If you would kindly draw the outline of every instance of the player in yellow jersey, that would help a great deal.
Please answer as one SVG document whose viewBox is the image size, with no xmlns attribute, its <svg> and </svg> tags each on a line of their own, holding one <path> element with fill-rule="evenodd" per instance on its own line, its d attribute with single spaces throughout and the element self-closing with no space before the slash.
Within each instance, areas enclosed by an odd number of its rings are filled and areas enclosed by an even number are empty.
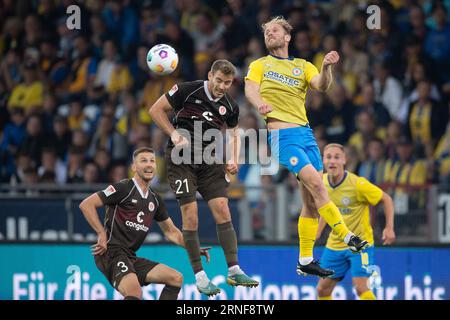
<svg viewBox="0 0 450 320">
<path fill-rule="evenodd" d="M 360 300 L 376 300 L 375 296 L 368 286 L 368 278 L 372 272 L 374 248 L 373 230 L 370 223 L 369 206 L 382 202 L 384 209 L 386 224 L 382 235 L 383 245 L 390 245 L 395 241 L 394 222 L 394 205 L 390 196 L 364 178 L 344 170 L 346 159 L 343 146 L 338 144 L 329 144 L 324 149 L 324 155 L 323 162 L 327 173 L 322 177 L 331 199 L 338 206 L 345 222 L 351 231 L 366 238 L 370 245 L 358 254 L 354 254 L 346 250 L 346 245 L 333 231 L 329 236 L 324 252 L 320 260 L 321 265 L 325 268 L 331 268 L 336 271 L 332 277 L 325 279 L 320 279 L 317 287 L 319 300 L 331 300 L 332 292 L 337 283 L 344 278 L 347 271 L 351 270 L 353 283 Z M 320 218 L 318 238 L 327 223 Z"/>
<path fill-rule="evenodd" d="M 266 46 L 270 54 L 251 63 L 245 81 L 245 95 L 250 102 L 265 119 L 269 130 L 269 139 L 272 155 L 278 158 L 280 163 L 296 175 L 299 182 L 304 205 L 300 215 L 298 225 L 300 252 L 296 271 L 301 275 L 309 274 L 324 277 L 331 276 L 334 271 L 321 268 L 318 262 L 313 259 L 313 249 L 318 226 L 319 213 L 352 250 L 357 252 L 361 250 L 367 245 L 367 241 L 360 239 L 348 230 L 337 207 L 330 200 L 322 179 L 322 173 L 323 167 L 320 152 L 306 116 L 305 101 L 306 92 L 308 88 L 321 91 L 327 91 L 332 81 L 332 66 L 339 61 L 339 55 L 335 50 L 325 55 L 320 73 L 313 64 L 303 59 L 288 56 L 288 47 L 291 37 L 292 26 L 282 17 L 276 17 L 262 26 Z"/>
</svg>

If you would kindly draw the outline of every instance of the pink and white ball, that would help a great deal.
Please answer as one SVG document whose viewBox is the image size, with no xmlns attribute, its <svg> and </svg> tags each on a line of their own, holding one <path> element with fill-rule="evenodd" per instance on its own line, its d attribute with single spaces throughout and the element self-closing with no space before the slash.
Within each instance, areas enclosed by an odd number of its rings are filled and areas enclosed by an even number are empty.
<svg viewBox="0 0 450 320">
<path fill-rule="evenodd" d="M 176 68 L 178 64 L 179 59 L 175 49 L 170 46 L 166 44 L 158 44 L 150 49 L 147 55 L 147 63 L 149 68 L 153 73 L 161 75 L 167 75 L 172 73 Z"/>
</svg>

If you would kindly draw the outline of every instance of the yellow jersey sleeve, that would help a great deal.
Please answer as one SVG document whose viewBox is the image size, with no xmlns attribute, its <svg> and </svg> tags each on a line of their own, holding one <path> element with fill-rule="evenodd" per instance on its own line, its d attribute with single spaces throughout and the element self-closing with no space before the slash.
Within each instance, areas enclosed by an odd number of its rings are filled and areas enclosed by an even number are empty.
<svg viewBox="0 0 450 320">
<path fill-rule="evenodd" d="M 305 76 L 308 83 L 309 84 L 311 80 L 314 76 L 319 74 L 319 72 L 315 65 L 308 61 L 306 64 Z"/>
<path fill-rule="evenodd" d="M 256 60 L 249 64 L 248 72 L 245 78 L 245 80 L 250 80 L 254 81 L 258 83 L 261 83 L 263 76 L 263 65 L 261 61 L 260 60 Z"/>
<path fill-rule="evenodd" d="M 362 202 L 365 201 L 369 203 L 371 205 L 377 205 L 381 199 L 383 194 L 383 191 L 378 187 L 371 183 L 366 179 L 362 177 L 359 177 L 356 182 L 357 199 Z"/>
</svg>

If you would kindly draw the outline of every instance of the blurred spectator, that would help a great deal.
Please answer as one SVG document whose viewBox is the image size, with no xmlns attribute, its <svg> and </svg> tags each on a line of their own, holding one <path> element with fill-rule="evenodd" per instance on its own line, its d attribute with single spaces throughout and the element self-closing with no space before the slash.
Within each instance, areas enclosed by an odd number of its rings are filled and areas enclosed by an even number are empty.
<svg viewBox="0 0 450 320">
<path fill-rule="evenodd" d="M 294 46 L 292 51 L 291 52 L 292 55 L 312 62 L 314 58 L 314 52 L 311 45 L 311 40 L 309 34 L 307 30 L 300 30 L 295 33 L 293 40 L 295 41 L 292 41 Z"/>
<path fill-rule="evenodd" d="M 222 17 L 221 15 L 222 22 L 225 28 L 222 38 L 224 43 L 223 49 L 230 55 L 230 61 L 238 67 L 242 67 L 243 62 L 247 52 L 247 45 L 250 38 L 246 28 L 245 24 L 239 20 L 233 15 L 231 9 L 225 8 L 222 12 Z"/>
<path fill-rule="evenodd" d="M 394 158 L 396 153 L 395 149 L 397 145 L 399 140 L 403 133 L 403 127 L 401 123 L 397 121 L 391 121 L 388 125 L 386 131 L 386 137 L 385 141 L 386 151 L 386 158 Z"/>
<path fill-rule="evenodd" d="M 445 76 L 450 72 L 450 63 L 448 58 L 450 55 L 450 25 L 447 20 L 447 9 L 437 1 L 432 12 L 435 23 L 435 29 L 428 31 L 424 44 L 425 52 L 433 59 L 434 67 L 436 74 L 439 78 L 440 81 L 447 80 Z"/>
<path fill-rule="evenodd" d="M 385 107 L 382 104 L 375 101 L 375 94 L 373 84 L 368 82 L 362 86 L 361 92 L 362 96 L 360 108 L 363 110 L 367 111 L 372 114 L 375 118 L 375 122 L 379 125 L 383 127 L 387 127 L 387 126 L 391 120 L 389 113 Z"/>
<path fill-rule="evenodd" d="M 448 121 L 445 134 L 442 137 L 438 143 L 434 155 L 434 171 L 433 182 L 439 182 L 450 183 L 450 121 Z"/>
<path fill-rule="evenodd" d="M 126 140 L 121 134 L 114 130 L 114 125 L 113 118 L 109 116 L 102 115 L 99 120 L 98 126 L 93 136 L 88 153 L 92 158 L 96 154 L 96 150 L 100 149 L 106 150 L 111 156 L 112 160 L 126 160 L 128 156 L 128 150 Z"/>
<path fill-rule="evenodd" d="M 97 165 L 93 162 L 86 162 L 83 168 L 84 175 L 83 173 L 83 183 L 93 184 L 98 183 L 100 182 L 99 177 L 99 169 Z"/>
<path fill-rule="evenodd" d="M 61 184 L 66 183 L 66 177 L 67 171 L 66 167 L 62 161 L 57 158 L 56 150 L 52 147 L 47 147 L 42 150 L 41 165 L 38 169 L 38 175 L 40 178 L 44 177 L 48 173 L 52 173 L 54 176 L 54 182 Z"/>
<path fill-rule="evenodd" d="M 423 80 L 417 84 L 418 99 L 409 105 L 406 127 L 406 135 L 412 140 L 422 156 L 428 158 L 432 157 L 433 151 L 437 143 L 445 131 L 449 116 L 447 107 L 440 104 L 435 100 L 430 97 L 431 85 L 429 81 Z"/>
<path fill-rule="evenodd" d="M 62 160 L 66 159 L 67 152 L 72 140 L 72 135 L 68 127 L 67 121 L 64 117 L 60 116 L 55 116 L 53 124 L 53 129 L 50 135 L 49 140 L 49 145 L 53 146 L 55 150 L 58 159 Z"/>
<path fill-rule="evenodd" d="M 374 115 L 366 110 L 361 110 L 356 117 L 356 125 L 357 131 L 351 136 L 349 140 L 348 145 L 355 148 L 361 160 L 365 158 L 364 148 L 368 145 L 369 141 L 376 137 L 384 141 L 386 135 L 386 131 L 383 127 L 378 127 L 375 121 Z"/>
<path fill-rule="evenodd" d="M 112 79 L 115 68 L 116 69 L 119 59 L 120 59 L 118 54 L 116 45 L 113 40 L 106 40 L 103 45 L 103 58 L 99 63 L 94 84 L 96 86 L 103 86 L 110 93 L 110 86 L 113 85 Z"/>
<path fill-rule="evenodd" d="M 89 145 L 89 139 L 88 134 L 84 131 L 80 129 L 75 129 L 77 130 L 72 131 L 71 138 L 72 136 L 70 145 L 78 148 L 83 151 L 87 152 Z"/>
<path fill-rule="evenodd" d="M 425 15 L 420 5 L 412 5 L 412 6 L 409 10 L 409 12 L 410 32 L 415 36 L 422 42 L 424 41 L 426 36 L 429 31 L 425 23 Z"/>
<path fill-rule="evenodd" d="M 140 46 L 137 51 L 137 55 L 135 61 L 134 59 L 130 66 L 130 71 L 133 79 L 133 83 L 132 92 L 138 92 L 142 90 L 147 82 L 150 78 L 150 72 L 147 63 L 147 54 L 149 49 L 145 46 Z"/>
<path fill-rule="evenodd" d="M 14 160 L 21 145 L 25 138 L 26 132 L 26 127 L 24 114 L 23 109 L 17 108 L 13 108 L 11 111 L 11 122 L 7 123 L 3 131 L 3 135 L 0 135 L 0 159 L 2 163 L 4 168 L 0 174 L 0 180 L 3 181 L 8 179 L 13 174 L 14 170 Z"/>
<path fill-rule="evenodd" d="M 48 144 L 47 136 L 43 130 L 42 121 L 39 115 L 31 115 L 28 119 L 26 126 L 26 133 L 23 141 L 20 147 L 20 151 L 27 154 L 29 156 L 37 163 L 35 164 L 40 164 L 42 150 L 47 142 Z"/>
<path fill-rule="evenodd" d="M 211 53 L 221 37 L 225 30 L 225 26 L 221 23 L 216 23 L 212 14 L 208 10 L 203 10 L 197 14 L 196 19 L 196 30 L 191 33 L 194 42 L 195 50 L 198 52 L 207 52 Z"/>
<path fill-rule="evenodd" d="M 357 77 L 357 83 L 362 84 L 366 82 L 368 78 L 369 61 L 368 56 L 365 52 L 359 50 L 354 46 L 352 38 L 347 36 L 342 39 L 341 50 L 341 59 L 342 69 L 344 73 L 349 73 Z"/>
<path fill-rule="evenodd" d="M 326 115 L 328 121 L 327 123 L 326 134 L 329 141 L 336 143 L 345 144 L 351 134 L 354 130 L 354 122 L 355 106 L 346 97 L 345 87 L 339 83 L 335 83 L 332 87 L 328 94 L 328 97 L 331 103 L 330 106 L 331 106 L 329 114 Z"/>
<path fill-rule="evenodd" d="M 69 114 L 67 120 L 69 128 L 71 131 L 84 128 L 86 126 L 87 118 L 85 114 L 83 112 L 83 105 L 81 101 L 75 98 L 69 103 Z"/>
<path fill-rule="evenodd" d="M 109 34 L 113 36 L 115 41 L 121 45 L 121 51 L 125 57 L 130 56 L 131 51 L 135 48 L 136 43 L 138 43 L 139 35 L 139 19 L 133 7 L 120 0 L 108 0 L 106 6 L 102 12 L 102 17 L 105 22 Z"/>
<path fill-rule="evenodd" d="M 67 183 L 81 183 L 83 179 L 83 171 L 84 155 L 84 150 L 78 147 L 74 146 L 69 149 L 68 155 L 67 166 Z"/>
<path fill-rule="evenodd" d="M 11 177 L 9 182 L 13 185 L 24 182 L 25 173 L 24 172 L 26 168 L 33 167 L 34 165 L 33 160 L 26 154 L 22 152 L 20 152 L 16 154 L 15 159 L 15 165 L 14 172 Z"/>
<path fill-rule="evenodd" d="M 416 185 L 423 185 L 426 181 L 426 163 L 424 159 L 414 157 L 413 151 L 414 149 L 413 144 L 409 138 L 405 136 L 401 136 L 395 148 L 397 157 L 395 158 L 390 158 L 386 161 L 384 181 L 389 184 Z"/>
<path fill-rule="evenodd" d="M 97 62 L 92 56 L 87 38 L 80 35 L 75 38 L 73 42 L 74 48 L 71 59 L 73 60 L 71 67 L 69 83 L 68 88 L 69 93 L 73 95 L 77 94 L 78 95 L 85 92 L 87 90 L 93 85 L 96 74 L 97 68 Z"/>
<path fill-rule="evenodd" d="M 141 43 L 146 45 L 151 46 L 157 43 L 157 38 L 158 34 L 162 32 L 164 25 L 161 13 L 158 4 L 153 1 L 145 1 L 141 10 L 140 11 L 141 18 L 140 21 L 140 37 Z"/>
<path fill-rule="evenodd" d="M 116 164 L 112 167 L 110 172 L 111 172 L 109 180 L 111 182 L 118 182 L 124 179 L 127 179 L 128 177 L 128 173 L 127 166 L 119 163 L 120 164 Z"/>
<path fill-rule="evenodd" d="M 0 66 L 0 78 L 5 84 L 8 91 L 12 91 L 16 85 L 22 81 L 22 74 L 20 70 L 20 66 L 21 60 L 19 52 L 17 50 L 11 49 L 6 53 L 6 57 L 1 61 Z"/>
<path fill-rule="evenodd" d="M 23 82 L 19 84 L 14 88 L 8 101 L 8 106 L 10 109 L 16 107 L 24 109 L 27 116 L 33 112 L 41 109 L 42 107 L 44 90 L 43 83 L 38 80 L 37 69 L 37 65 L 32 62 L 26 62 L 24 66 L 23 76 L 24 80 Z"/>
<path fill-rule="evenodd" d="M 323 40 L 320 51 L 316 53 L 312 62 L 318 69 L 319 70 L 321 70 L 322 63 L 325 56 L 325 55 L 331 51 L 335 51 L 338 50 L 338 44 L 336 36 L 333 34 L 327 34 L 323 39 Z"/>
<path fill-rule="evenodd" d="M 99 176 L 98 178 L 99 182 L 106 182 L 108 181 L 110 166 L 111 168 L 111 158 L 110 154 L 107 150 L 103 148 L 98 148 L 100 149 L 97 149 L 93 158 L 94 162 L 98 167 L 99 171 Z"/>
<path fill-rule="evenodd" d="M 149 125 L 149 117 L 146 108 L 141 108 L 138 104 L 135 97 L 132 93 L 128 92 L 124 94 L 122 106 L 123 106 L 123 114 L 118 121 L 116 125 L 116 128 L 119 133 L 126 137 L 132 136 L 140 123 L 142 123 L 145 125 Z"/>
<path fill-rule="evenodd" d="M 385 156 L 384 145 L 382 140 L 378 138 L 374 137 L 369 142 L 367 146 L 367 159 L 361 163 L 358 171 L 358 175 L 365 178 L 371 182 L 375 184 L 379 185 L 383 182 L 384 178 Z"/>
<path fill-rule="evenodd" d="M 398 119 L 402 96 L 402 88 L 400 82 L 396 79 L 390 75 L 390 70 L 386 63 L 377 63 L 374 68 L 374 80 L 373 84 L 375 89 L 376 101 L 382 103 L 388 110 L 392 119 Z"/>
</svg>

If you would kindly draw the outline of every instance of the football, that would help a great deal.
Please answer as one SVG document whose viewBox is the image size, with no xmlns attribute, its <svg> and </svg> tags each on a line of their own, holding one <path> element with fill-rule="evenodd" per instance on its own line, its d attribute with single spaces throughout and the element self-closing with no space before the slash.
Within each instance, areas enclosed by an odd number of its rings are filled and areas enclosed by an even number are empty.
<svg viewBox="0 0 450 320">
<path fill-rule="evenodd" d="M 166 44 L 159 44 L 152 47 L 149 51 L 147 55 L 147 63 L 149 68 L 153 73 L 161 75 L 167 75 L 173 72 L 176 68 L 178 64 L 178 55 L 175 50 L 175 49 L 170 46 Z"/>
</svg>

